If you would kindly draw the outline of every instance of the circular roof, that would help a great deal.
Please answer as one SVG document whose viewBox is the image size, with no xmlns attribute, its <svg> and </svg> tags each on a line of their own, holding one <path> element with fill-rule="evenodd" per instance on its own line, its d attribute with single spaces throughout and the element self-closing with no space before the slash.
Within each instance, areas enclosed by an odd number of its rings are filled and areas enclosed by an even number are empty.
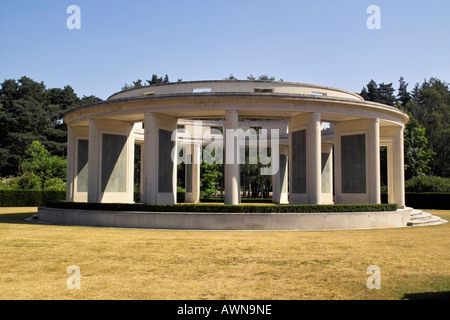
<svg viewBox="0 0 450 320">
<path fill-rule="evenodd" d="M 263 93 L 282 94 L 305 95 L 343 98 L 359 100 L 365 100 L 360 96 L 351 92 L 335 88 L 309 84 L 291 82 L 277 81 L 255 80 L 217 80 L 215 81 L 198 81 L 169 83 L 165 83 L 129 89 L 114 94 L 107 99 L 110 100 L 129 98 L 135 98 L 144 96 L 159 95 L 188 94 L 211 93 Z"/>
</svg>

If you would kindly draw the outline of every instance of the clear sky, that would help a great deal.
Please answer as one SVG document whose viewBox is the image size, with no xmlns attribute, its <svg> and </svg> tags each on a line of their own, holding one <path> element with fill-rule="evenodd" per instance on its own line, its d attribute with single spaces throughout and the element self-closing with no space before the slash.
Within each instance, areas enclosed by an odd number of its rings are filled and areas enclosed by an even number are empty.
<svg viewBox="0 0 450 320">
<path fill-rule="evenodd" d="M 162 1 L 126 0 L 0 0 L 0 81 L 28 76 L 36 81 L 44 81 L 48 88 L 72 86 L 78 95 L 95 95 L 103 99 L 116 92 L 125 84 L 137 79 L 150 79 L 152 74 L 169 75 L 170 81 L 212 80 L 222 79 L 231 74 L 241 80 L 251 74 L 257 76 L 264 74 L 288 81 L 325 85 L 358 92 L 372 79 L 378 82 L 393 83 L 394 88 L 398 88 L 398 79 L 403 75 L 411 90 L 415 83 L 433 77 L 450 82 L 450 0 L 411 1 L 401 0 L 327 0 L 321 1 L 281 0 L 195 0 L 168 0 Z M 66 23 L 71 14 L 66 13 L 68 6 L 73 4 L 80 7 L 81 30 L 68 30 Z M 377 5 L 381 10 L 381 29 L 370 30 L 365 23 L 371 15 L 365 12 L 370 5 Z"/>
</svg>

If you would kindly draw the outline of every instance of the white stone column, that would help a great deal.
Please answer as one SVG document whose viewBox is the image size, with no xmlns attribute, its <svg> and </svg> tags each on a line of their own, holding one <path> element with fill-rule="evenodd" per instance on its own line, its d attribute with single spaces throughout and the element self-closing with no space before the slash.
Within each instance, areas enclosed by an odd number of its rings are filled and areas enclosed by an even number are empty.
<svg viewBox="0 0 450 320">
<path fill-rule="evenodd" d="M 321 202 L 321 130 L 321 114 L 316 112 L 310 114 L 308 125 L 307 134 L 307 181 L 308 203 L 311 204 L 320 204 Z"/>
<path fill-rule="evenodd" d="M 369 203 L 374 204 L 380 204 L 381 202 L 380 172 L 380 140 L 379 123 L 379 119 L 373 119 L 370 123 L 368 137 L 369 135 L 368 148 L 368 161 L 369 165 L 368 176 L 369 199 Z"/>
<path fill-rule="evenodd" d="M 100 162 L 99 158 L 100 154 L 100 138 L 101 134 L 96 119 L 89 119 L 89 133 L 88 164 L 89 162 L 88 171 L 89 174 L 88 179 L 88 202 L 98 203 L 101 200 L 99 195 L 100 191 Z"/>
<path fill-rule="evenodd" d="M 387 181 L 388 193 L 388 203 L 396 203 L 395 197 L 394 184 L 394 172 L 393 143 L 393 139 L 389 139 L 387 143 L 385 143 L 387 148 L 387 171 L 388 177 Z"/>
<path fill-rule="evenodd" d="M 144 186 L 143 188 L 144 180 L 144 144 L 141 144 L 140 147 L 140 202 L 143 202 L 144 196 L 145 198 L 144 191 Z"/>
<path fill-rule="evenodd" d="M 404 169 L 404 127 L 398 127 L 395 134 L 393 144 L 393 158 L 394 168 L 393 172 L 394 178 L 394 193 L 395 201 L 400 209 L 405 207 L 405 192 Z"/>
<path fill-rule="evenodd" d="M 333 195 L 333 144 L 329 142 L 323 142 L 322 145 L 321 176 L 322 181 L 321 190 L 321 204 L 334 204 Z"/>
<path fill-rule="evenodd" d="M 75 174 L 76 170 L 75 165 L 75 144 L 76 146 L 74 134 L 72 126 L 67 126 L 67 159 L 66 192 L 66 201 L 73 201 L 74 196 L 75 182 Z"/>
<path fill-rule="evenodd" d="M 279 145 L 279 155 L 278 153 L 279 160 L 279 169 L 276 174 L 272 176 L 272 184 L 273 188 L 272 193 L 272 202 L 279 204 L 288 204 L 288 145 Z"/>
<path fill-rule="evenodd" d="M 191 186 L 190 192 L 186 188 L 186 197 L 185 202 L 190 203 L 198 203 L 200 200 L 200 176 L 201 154 L 201 143 L 194 143 L 190 146 L 191 152 L 189 155 L 191 159 L 191 163 L 190 166 L 191 170 L 186 170 L 186 178 L 185 176 L 186 183 L 190 182 Z M 188 164 L 186 164 L 187 169 Z"/>
<path fill-rule="evenodd" d="M 114 203 L 112 202 L 130 203 L 134 202 L 134 124 L 130 122 L 124 121 L 100 119 L 91 119 L 89 122 L 88 173 L 88 201 L 93 202 Z M 108 143 L 107 147 L 102 143 Z M 112 163 L 115 159 L 116 163 Z"/>
<path fill-rule="evenodd" d="M 144 118 L 144 152 L 141 160 L 143 163 L 143 183 L 141 187 L 142 189 L 141 193 L 143 197 L 141 199 L 142 203 L 157 204 L 157 187 L 158 169 L 157 171 L 158 156 L 157 152 L 158 146 L 158 134 L 157 119 L 153 113 L 145 113 Z"/>
<path fill-rule="evenodd" d="M 238 162 L 239 142 L 238 136 L 234 134 L 239 127 L 237 110 L 226 110 L 225 141 L 225 196 L 224 203 L 230 205 L 239 205 L 240 189 L 239 183 L 240 179 L 240 166 Z"/>
<path fill-rule="evenodd" d="M 67 153 L 67 176 L 66 199 L 67 201 L 80 202 L 87 202 L 87 184 L 88 172 L 86 167 L 78 162 L 87 155 L 88 150 L 80 150 L 80 141 L 84 142 L 88 141 L 89 131 L 89 127 L 68 126 Z M 81 183 L 86 182 L 86 188 L 81 188 L 79 191 L 80 183 L 80 179 L 82 179 Z M 87 152 L 81 156 L 80 156 L 79 152 Z"/>
<path fill-rule="evenodd" d="M 160 159 L 160 149 L 168 144 L 176 150 L 176 137 L 174 141 L 168 140 L 164 141 L 164 146 L 159 144 L 161 130 L 172 133 L 177 129 L 177 121 L 175 118 L 160 114 L 156 114 L 148 111 L 144 116 L 144 151 L 142 160 L 143 162 L 143 198 L 141 202 L 151 204 L 172 204 L 176 203 L 176 192 L 177 188 L 176 181 L 177 172 L 176 163 L 173 162 L 170 155 L 163 159 Z M 160 176 L 160 170 L 166 163 L 170 163 L 170 171 L 167 176 Z M 168 190 L 163 190 L 159 187 L 167 181 L 171 181 L 172 187 Z"/>
</svg>

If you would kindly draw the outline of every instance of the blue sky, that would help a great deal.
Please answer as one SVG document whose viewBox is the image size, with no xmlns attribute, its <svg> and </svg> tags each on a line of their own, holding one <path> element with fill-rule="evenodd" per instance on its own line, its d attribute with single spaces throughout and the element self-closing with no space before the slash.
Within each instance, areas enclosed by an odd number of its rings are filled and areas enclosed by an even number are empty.
<svg viewBox="0 0 450 320">
<path fill-rule="evenodd" d="M 397 89 L 400 76 L 405 77 L 410 89 L 418 82 L 434 77 L 450 82 L 450 0 L 411 1 L 349 0 L 308 1 L 266 0 L 191 1 L 187 0 L 146 1 L 140 0 L 44 0 L 40 1 L 20 0 L 0 0 L 0 81 L 27 76 L 37 81 L 43 81 L 50 88 L 71 85 L 79 96 L 95 95 L 103 99 L 120 90 L 123 85 L 137 79 L 150 79 L 153 72 L 161 76 L 168 74 L 171 82 L 181 78 L 186 81 L 220 79 L 232 74 L 239 79 L 266 74 L 289 81 L 326 85 L 357 92 L 372 79 L 378 82 L 393 83 Z M 365 24 L 369 16 L 366 12 L 369 5 L 378 5 L 381 10 L 381 30 L 369 30 Z M 66 13 L 67 7 L 73 4 L 81 8 L 81 30 L 69 30 L 65 24 L 70 15 Z"/>
</svg>

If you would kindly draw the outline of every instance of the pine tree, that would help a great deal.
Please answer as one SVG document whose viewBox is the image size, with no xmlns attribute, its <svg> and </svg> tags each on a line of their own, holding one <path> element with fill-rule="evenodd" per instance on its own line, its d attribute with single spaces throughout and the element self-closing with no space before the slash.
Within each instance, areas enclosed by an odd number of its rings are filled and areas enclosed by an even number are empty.
<svg viewBox="0 0 450 320">
<path fill-rule="evenodd" d="M 400 103 L 401 107 L 405 108 L 408 102 L 409 103 L 411 100 L 411 95 L 408 91 L 408 88 L 407 90 L 408 85 L 405 81 L 403 77 L 400 77 L 399 82 L 399 86 L 398 90 L 397 99 L 398 103 Z"/>
</svg>

